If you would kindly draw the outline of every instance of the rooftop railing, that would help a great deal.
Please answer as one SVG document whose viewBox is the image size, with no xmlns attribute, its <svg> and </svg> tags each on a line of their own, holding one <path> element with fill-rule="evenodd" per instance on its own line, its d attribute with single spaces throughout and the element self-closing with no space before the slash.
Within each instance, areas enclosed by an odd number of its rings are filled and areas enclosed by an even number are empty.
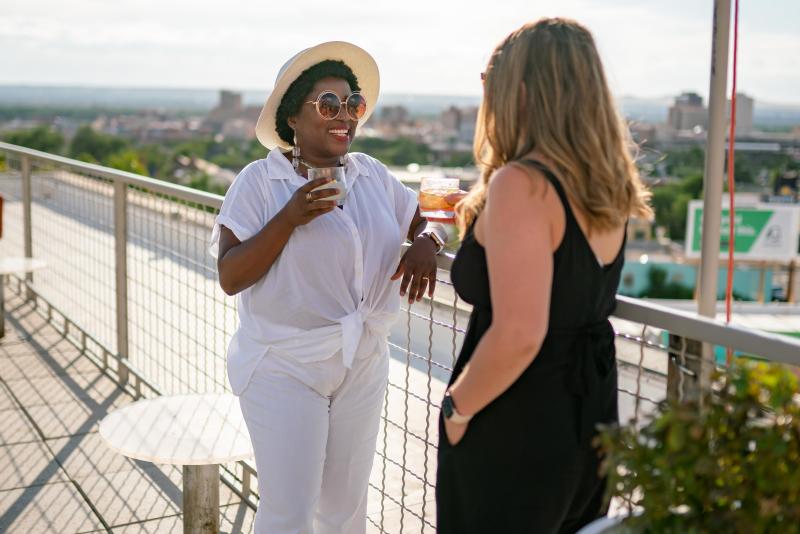
<svg viewBox="0 0 800 534">
<path fill-rule="evenodd" d="M 225 363 L 227 344 L 237 325 L 235 299 L 225 296 L 217 284 L 216 266 L 207 251 L 211 227 L 223 197 L 165 182 L 16 146 L 0 143 L 8 168 L 0 173 L 0 192 L 6 200 L 0 254 L 46 259 L 49 268 L 15 282 L 39 311 L 90 359 L 137 397 L 190 392 L 228 392 Z M 370 487 L 368 520 L 374 532 L 435 532 L 435 478 L 439 405 L 466 327 L 471 307 L 458 299 L 449 280 L 450 256 L 440 256 L 437 296 L 406 308 L 390 336 L 390 373 Z M 616 329 L 621 419 L 638 422 L 669 394 L 679 398 L 696 395 L 706 384 L 717 361 L 713 354 L 728 350 L 800 366 L 800 342 L 790 338 L 725 324 L 635 299 L 620 297 L 613 322 Z M 242 462 L 225 466 L 223 480 L 255 507 L 257 503 L 254 463 Z"/>
</svg>

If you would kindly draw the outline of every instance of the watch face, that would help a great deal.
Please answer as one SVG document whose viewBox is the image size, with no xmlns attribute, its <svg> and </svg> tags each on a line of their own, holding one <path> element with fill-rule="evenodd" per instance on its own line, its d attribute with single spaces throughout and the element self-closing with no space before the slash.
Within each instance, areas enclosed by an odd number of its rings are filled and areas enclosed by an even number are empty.
<svg viewBox="0 0 800 534">
<path fill-rule="evenodd" d="M 444 397 L 442 405 L 442 411 L 445 418 L 448 419 L 453 416 L 453 405 L 452 400 L 449 394 Z"/>
</svg>

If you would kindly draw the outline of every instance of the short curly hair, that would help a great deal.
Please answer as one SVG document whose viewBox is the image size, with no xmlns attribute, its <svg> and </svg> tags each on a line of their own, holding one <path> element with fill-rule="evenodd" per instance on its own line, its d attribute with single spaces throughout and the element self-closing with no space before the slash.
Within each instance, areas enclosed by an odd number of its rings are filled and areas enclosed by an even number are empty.
<svg viewBox="0 0 800 534">
<path fill-rule="evenodd" d="M 343 61 L 335 60 L 325 60 L 310 67 L 304 71 L 300 75 L 289 87 L 283 96 L 276 112 L 276 131 L 281 139 L 288 144 L 294 146 L 294 130 L 288 125 L 288 118 L 297 115 L 305 101 L 306 96 L 320 79 L 330 77 L 341 78 L 348 82 L 352 92 L 360 91 L 357 78 L 351 69 Z"/>
</svg>

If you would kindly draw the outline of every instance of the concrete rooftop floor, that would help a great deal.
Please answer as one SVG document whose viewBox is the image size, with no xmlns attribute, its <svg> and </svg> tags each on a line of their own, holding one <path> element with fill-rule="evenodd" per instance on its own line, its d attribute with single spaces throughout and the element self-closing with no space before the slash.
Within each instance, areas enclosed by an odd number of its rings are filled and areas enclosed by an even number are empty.
<svg viewBox="0 0 800 534">
<path fill-rule="evenodd" d="M 98 423 L 109 412 L 134 401 L 133 397 L 124 391 L 38 314 L 33 306 L 7 292 L 6 336 L 0 342 L 0 532 L 9 534 L 110 532 L 117 534 L 182 532 L 181 497 L 181 468 L 131 460 L 109 450 L 97 434 Z M 251 532 L 255 512 L 236 495 L 221 483 L 221 531 L 230 533 Z"/>
</svg>

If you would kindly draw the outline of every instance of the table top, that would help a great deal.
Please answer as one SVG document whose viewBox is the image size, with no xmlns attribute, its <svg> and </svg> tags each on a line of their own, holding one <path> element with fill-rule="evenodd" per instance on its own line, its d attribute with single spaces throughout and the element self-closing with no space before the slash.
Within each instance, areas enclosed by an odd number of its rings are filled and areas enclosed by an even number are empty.
<svg viewBox="0 0 800 534">
<path fill-rule="evenodd" d="M 158 463 L 181 465 L 205 465 L 225 463 L 250 458 L 253 454 L 250 438 L 240 410 L 238 398 L 228 394 L 191 394 L 187 395 L 166 396 L 135 402 L 108 415 L 100 422 L 99 434 L 111 449 L 131 458 Z"/>
<path fill-rule="evenodd" d="M 5 258 L 0 258 L 0 275 L 4 275 L 31 272 L 46 267 L 46 263 L 45 261 L 33 258 L 17 257 L 9 257 Z"/>
</svg>

